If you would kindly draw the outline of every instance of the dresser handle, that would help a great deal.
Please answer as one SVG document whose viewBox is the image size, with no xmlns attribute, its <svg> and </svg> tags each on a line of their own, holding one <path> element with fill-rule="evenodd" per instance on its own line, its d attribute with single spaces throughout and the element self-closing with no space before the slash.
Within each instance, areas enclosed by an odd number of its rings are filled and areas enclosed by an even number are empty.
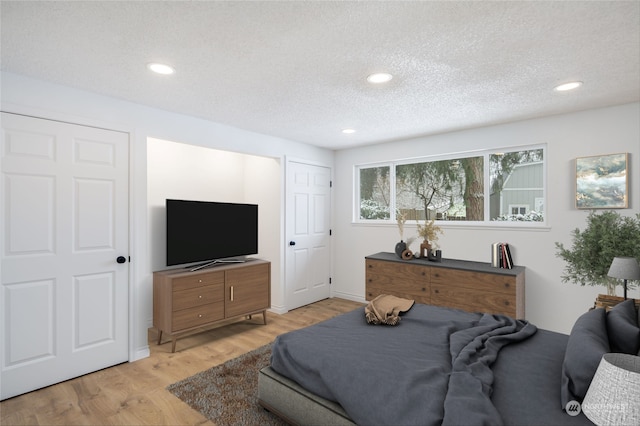
<svg viewBox="0 0 640 426">
<path fill-rule="evenodd" d="M 230 301 L 234 301 L 234 288 L 232 285 L 230 288 Z"/>
<path fill-rule="evenodd" d="M 202 299 L 202 295 L 199 295 L 198 298 L 201 299 Z"/>
<path fill-rule="evenodd" d="M 197 281 L 200 283 L 202 283 L 202 280 L 200 279 Z"/>
<path fill-rule="evenodd" d="M 198 317 L 201 318 L 202 318 L 202 314 L 199 314 Z"/>
</svg>

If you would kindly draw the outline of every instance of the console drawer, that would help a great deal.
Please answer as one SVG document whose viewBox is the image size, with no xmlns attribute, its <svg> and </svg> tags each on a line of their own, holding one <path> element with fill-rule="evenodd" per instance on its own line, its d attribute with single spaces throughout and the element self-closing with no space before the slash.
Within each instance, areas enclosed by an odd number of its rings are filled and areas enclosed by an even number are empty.
<svg viewBox="0 0 640 426">
<path fill-rule="evenodd" d="M 215 302 L 222 302 L 224 297 L 224 284 L 217 284 L 199 287 L 173 292 L 173 303 L 172 310 L 176 311 L 193 307 L 204 305 Z"/>
<path fill-rule="evenodd" d="M 209 304 L 181 310 L 173 312 L 172 319 L 173 324 L 172 331 L 176 332 L 182 330 L 207 324 L 224 318 L 224 301 Z"/>
<path fill-rule="evenodd" d="M 224 271 L 219 271 L 217 272 L 212 272 L 190 276 L 186 276 L 173 279 L 172 287 L 174 292 L 184 290 L 205 286 L 219 284 L 224 285 L 225 279 Z"/>
</svg>

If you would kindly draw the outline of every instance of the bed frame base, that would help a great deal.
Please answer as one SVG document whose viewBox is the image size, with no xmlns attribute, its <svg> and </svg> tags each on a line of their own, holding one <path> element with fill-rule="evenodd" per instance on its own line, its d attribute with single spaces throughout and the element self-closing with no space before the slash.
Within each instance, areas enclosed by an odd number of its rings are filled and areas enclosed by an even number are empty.
<svg viewBox="0 0 640 426">
<path fill-rule="evenodd" d="M 258 378 L 258 399 L 261 406 L 281 418 L 288 423 L 294 425 L 351 425 L 355 424 L 340 405 L 310 393 L 291 380 L 278 374 L 268 366 L 260 370 Z"/>
</svg>

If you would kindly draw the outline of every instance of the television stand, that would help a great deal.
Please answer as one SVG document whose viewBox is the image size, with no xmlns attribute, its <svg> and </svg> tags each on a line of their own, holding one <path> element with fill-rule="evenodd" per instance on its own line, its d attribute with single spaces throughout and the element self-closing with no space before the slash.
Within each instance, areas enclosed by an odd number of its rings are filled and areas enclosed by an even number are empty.
<svg viewBox="0 0 640 426">
<path fill-rule="evenodd" d="M 190 272 L 182 268 L 153 272 L 153 326 L 158 332 L 158 344 L 162 344 L 162 336 L 170 336 L 172 341 L 171 351 L 175 352 L 176 342 L 179 337 L 192 334 L 224 324 L 228 324 L 229 320 L 242 318 L 252 319 L 252 315 L 262 314 L 264 325 L 267 321 L 266 310 L 271 307 L 270 262 L 257 259 L 245 263 L 231 262 L 212 269 Z"/>
<path fill-rule="evenodd" d="M 198 265 L 192 268 L 190 267 L 188 268 L 190 272 L 192 272 L 209 267 L 218 265 L 219 264 L 225 264 L 242 263 L 246 262 L 246 260 L 234 259 L 225 260 L 221 260 L 217 259 L 219 260 L 215 260 Z"/>
</svg>

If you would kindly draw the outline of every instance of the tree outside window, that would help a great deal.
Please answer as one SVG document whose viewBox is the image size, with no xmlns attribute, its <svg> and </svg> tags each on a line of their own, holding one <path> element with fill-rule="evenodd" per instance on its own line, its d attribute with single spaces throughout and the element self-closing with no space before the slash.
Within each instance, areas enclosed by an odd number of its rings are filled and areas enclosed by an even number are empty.
<svg viewBox="0 0 640 426">
<path fill-rule="evenodd" d="M 483 157 L 470 157 L 464 158 L 405 164 L 396 166 L 396 207 L 410 220 L 436 219 L 441 220 L 463 220 L 472 221 L 483 220 L 484 210 Z"/>
<path fill-rule="evenodd" d="M 391 197 L 390 192 L 390 178 L 389 174 L 390 170 L 390 166 L 379 166 L 381 167 L 361 168 L 359 172 L 359 190 L 360 194 L 359 211 L 359 218 L 372 220 L 379 219 L 390 219 L 390 201 Z"/>
</svg>

